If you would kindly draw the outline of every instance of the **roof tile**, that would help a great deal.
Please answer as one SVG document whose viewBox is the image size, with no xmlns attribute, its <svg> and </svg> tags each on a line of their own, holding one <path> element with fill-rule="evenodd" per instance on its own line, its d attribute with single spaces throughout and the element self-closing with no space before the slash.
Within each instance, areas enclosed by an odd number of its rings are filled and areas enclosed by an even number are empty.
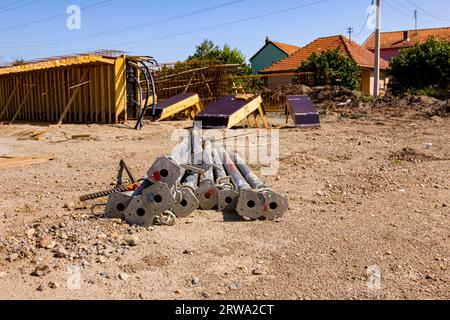
<svg viewBox="0 0 450 320">
<path fill-rule="evenodd" d="M 392 32 L 382 32 L 380 37 L 381 43 L 381 49 L 399 49 L 404 48 L 411 47 L 421 42 L 425 42 L 428 38 L 433 37 L 438 40 L 443 41 L 450 42 L 450 27 L 445 28 L 422 29 L 416 30 L 408 30 Z M 375 44 L 375 34 L 373 33 L 366 41 L 363 45 L 366 49 L 374 50 Z M 405 41 L 405 35 L 406 31 L 408 33 L 409 41 Z"/>
<path fill-rule="evenodd" d="M 302 61 L 308 60 L 312 53 L 319 53 L 330 50 L 340 49 L 342 53 L 351 58 L 360 66 L 365 67 L 374 67 L 374 54 L 368 50 L 351 41 L 344 36 L 333 36 L 331 37 L 319 38 L 309 44 L 303 48 L 301 48 L 290 56 L 261 71 L 264 73 L 288 71 L 293 71 L 298 69 Z M 388 62 L 382 59 L 381 62 L 381 68 L 388 68 Z"/>
<path fill-rule="evenodd" d="M 290 55 L 294 53 L 301 48 L 301 47 L 293 45 L 283 43 L 279 42 L 271 41 L 272 43 L 283 51 L 287 54 Z"/>
</svg>

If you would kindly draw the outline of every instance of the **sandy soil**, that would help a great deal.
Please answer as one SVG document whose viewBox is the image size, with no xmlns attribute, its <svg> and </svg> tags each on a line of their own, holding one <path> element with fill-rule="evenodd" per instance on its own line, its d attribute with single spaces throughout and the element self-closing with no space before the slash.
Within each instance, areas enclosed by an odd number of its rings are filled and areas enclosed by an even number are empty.
<svg viewBox="0 0 450 320">
<path fill-rule="evenodd" d="M 435 120 L 368 117 L 354 120 L 328 115 L 320 130 L 281 130 L 281 166 L 278 176 L 266 178 L 270 186 L 289 197 L 290 209 L 282 222 L 248 222 L 212 211 L 198 211 L 191 218 L 179 220 L 174 227 L 135 228 L 116 220 L 104 220 L 91 215 L 89 208 L 76 204 L 76 198 L 88 192 L 107 189 L 115 182 L 118 161 L 124 158 L 139 175 L 144 175 L 155 158 L 170 151 L 174 143 L 168 143 L 174 127 L 168 124 L 146 126 L 142 132 L 108 126 L 65 126 L 61 128 L 51 128 L 44 141 L 17 141 L 21 133 L 40 128 L 28 125 L 0 126 L 0 155 L 28 156 L 54 153 L 57 159 L 48 163 L 0 171 L 0 299 L 364 299 L 450 299 L 450 147 L 449 143 L 450 121 L 446 119 Z M 69 289 L 67 281 L 73 278 L 67 268 L 81 265 L 80 289 Z M 370 269 L 381 268 L 381 287 L 369 289 Z M 81 133 L 91 134 L 95 139 L 91 141 L 63 141 L 65 137 Z M 131 247 L 123 239 L 131 234 L 140 240 L 137 246 Z M 40 277 L 32 274 L 38 265 L 45 266 Z M 53 242 L 50 249 L 39 248 L 43 240 Z M 424 147 L 425 143 L 433 143 L 431 151 Z"/>
</svg>

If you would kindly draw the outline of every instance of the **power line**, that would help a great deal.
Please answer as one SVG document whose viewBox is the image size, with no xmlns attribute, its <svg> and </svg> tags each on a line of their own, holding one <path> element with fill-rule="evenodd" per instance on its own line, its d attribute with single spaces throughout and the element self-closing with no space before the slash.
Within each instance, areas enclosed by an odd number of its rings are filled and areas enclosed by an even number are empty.
<svg viewBox="0 0 450 320">
<path fill-rule="evenodd" d="M 408 11 L 413 11 L 413 9 L 412 9 L 409 7 L 408 7 L 400 2 L 400 1 L 395 0 L 391 0 L 394 2 L 399 6 L 407 10 Z"/>
<path fill-rule="evenodd" d="M 297 6 L 263 14 L 247 18 L 232 21 L 207 27 L 200 28 L 178 33 L 171 34 L 152 38 L 142 39 L 138 41 L 126 42 L 127 43 L 113 44 L 105 47 L 110 47 L 128 45 L 138 44 L 147 41 L 160 40 L 175 37 L 202 31 L 206 31 L 232 25 L 250 21 L 255 20 L 262 18 L 280 14 L 291 11 L 323 3 L 330 1 L 331 0 L 321 0 L 313 2 Z"/>
<path fill-rule="evenodd" d="M 414 13 L 414 16 L 417 20 L 417 9 L 420 9 L 424 15 L 434 19 L 437 20 L 444 21 L 448 21 L 448 20 L 433 14 L 427 13 L 427 11 L 411 3 L 413 2 L 409 1 L 408 2 L 413 5 L 414 8 L 411 8 L 404 5 L 398 0 L 391 0 L 393 1 L 398 5 L 403 8 Z"/>
<path fill-rule="evenodd" d="M 143 42 L 148 42 L 152 41 L 159 40 L 181 36 L 202 31 L 206 31 L 223 27 L 241 23 L 259 19 L 280 14 L 295 10 L 312 6 L 331 1 L 329 0 L 320 0 L 301 5 L 259 15 L 241 19 L 236 20 L 225 23 L 215 25 L 206 27 L 199 28 L 182 32 L 176 33 L 150 38 L 145 39 L 141 39 L 137 41 L 132 41 L 124 43 L 117 44 L 113 44 L 102 46 L 106 49 L 109 47 L 114 47 L 139 44 Z"/>
<path fill-rule="evenodd" d="M 402 10 L 392 5 L 389 1 L 385 1 L 386 4 L 393 9 L 399 13 L 409 18 L 414 18 L 411 15 L 406 13 Z"/>
<path fill-rule="evenodd" d="M 19 3 L 16 3 L 16 6 L 10 7 L 7 8 L 1 11 L 0 10 L 0 14 L 7 12 L 13 11 L 13 10 L 21 8 L 27 6 L 31 5 L 42 0 L 33 0 L 25 3 L 21 3 L 24 1 L 19 1 Z"/>
<path fill-rule="evenodd" d="M 12 44 L 0 47 L 4 48 L 22 48 L 37 47 L 50 46 L 67 43 L 71 43 L 75 42 L 99 38 L 126 32 L 134 31 L 139 29 L 143 29 L 148 27 L 181 19 L 219 9 L 236 4 L 247 0 L 233 0 L 233 1 L 194 11 L 170 17 L 148 22 L 130 26 L 114 29 L 107 31 L 78 37 L 57 39 L 45 41 L 40 41 L 30 42 L 26 45 L 17 45 Z"/>
<path fill-rule="evenodd" d="M 434 13 L 425 9 L 424 9 L 416 4 L 412 1 L 411 0 L 407 0 L 408 2 L 416 8 L 423 12 L 425 14 L 429 16 L 437 18 L 441 18 L 450 17 L 450 15 L 445 15 Z"/>
<path fill-rule="evenodd" d="M 413 14 L 405 13 L 403 10 L 396 7 L 391 3 L 389 1 L 385 1 L 386 4 L 393 9 L 399 13 L 409 18 L 410 19 L 414 20 L 415 18 L 414 13 L 411 9 L 412 13 Z M 434 23 L 426 20 L 418 19 L 418 21 L 426 23 L 432 24 Z M 394 1 L 396 0 L 392 0 Z"/>
<path fill-rule="evenodd" d="M 27 26 L 33 25 L 52 20 L 64 17 L 68 14 L 64 13 L 61 13 L 56 15 L 25 23 L 12 26 L 8 27 L 0 28 L 0 31 L 7 31 Z M 80 9 L 85 11 L 90 9 L 99 7 L 103 5 L 112 1 L 114 0 L 104 0 L 85 7 L 80 8 Z"/>
<path fill-rule="evenodd" d="M 20 1 L 16 1 L 10 2 L 9 4 L 3 5 L 1 8 L 0 6 L 0 10 L 5 9 L 14 5 L 16 5 L 25 1 L 26 0 L 18 0 Z"/>
<path fill-rule="evenodd" d="M 355 35 L 355 38 L 359 37 L 364 31 L 365 28 L 370 17 L 370 14 L 367 14 L 367 16 L 361 28 L 359 33 Z M 372 0 L 371 5 L 372 6 L 373 6 L 375 2 L 374 1 L 376 0 Z"/>
<path fill-rule="evenodd" d="M 404 5 L 400 3 L 396 0 L 392 0 L 393 2 L 402 8 L 406 8 L 406 10 L 411 11 L 411 14 L 407 13 L 406 14 L 403 10 L 396 7 L 391 3 L 390 3 L 387 1 L 385 1 L 387 5 L 399 13 L 411 19 L 416 19 L 413 9 L 405 7 Z M 434 22 L 421 19 L 417 19 L 417 21 L 428 23 L 434 23 Z"/>
</svg>

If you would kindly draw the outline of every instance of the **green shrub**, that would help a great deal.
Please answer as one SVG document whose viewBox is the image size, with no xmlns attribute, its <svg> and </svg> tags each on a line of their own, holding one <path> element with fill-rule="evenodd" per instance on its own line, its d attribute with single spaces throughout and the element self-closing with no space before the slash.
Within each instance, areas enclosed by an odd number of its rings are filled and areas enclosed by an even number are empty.
<svg viewBox="0 0 450 320">
<path fill-rule="evenodd" d="M 374 100 L 374 97 L 373 96 L 369 96 L 363 95 L 365 96 L 361 96 L 359 100 L 364 103 L 368 103 Z"/>
<path fill-rule="evenodd" d="M 201 44 L 197 46 L 194 54 L 188 57 L 187 62 L 198 61 L 214 61 L 214 64 L 239 64 L 241 67 L 241 75 L 250 75 L 252 71 L 251 66 L 247 63 L 245 55 L 237 48 L 232 48 L 226 44 L 221 48 L 217 45 L 215 45 L 210 39 L 205 39 Z"/>
<path fill-rule="evenodd" d="M 344 86 L 353 90 L 357 88 L 359 84 L 360 74 L 360 69 L 354 60 L 342 54 L 340 48 L 333 50 L 325 51 L 319 54 L 313 53 L 306 61 L 302 62 L 299 71 L 302 72 L 313 72 L 315 85 L 321 86 L 326 85 L 337 85 Z"/>
<path fill-rule="evenodd" d="M 417 44 L 413 47 L 401 51 L 400 55 L 394 58 L 390 64 L 389 74 L 395 78 L 400 89 L 404 91 L 425 89 L 429 94 L 432 87 L 439 87 L 446 90 L 449 86 L 450 76 L 450 43 L 438 41 L 433 38 L 429 38 L 426 42 Z"/>
</svg>

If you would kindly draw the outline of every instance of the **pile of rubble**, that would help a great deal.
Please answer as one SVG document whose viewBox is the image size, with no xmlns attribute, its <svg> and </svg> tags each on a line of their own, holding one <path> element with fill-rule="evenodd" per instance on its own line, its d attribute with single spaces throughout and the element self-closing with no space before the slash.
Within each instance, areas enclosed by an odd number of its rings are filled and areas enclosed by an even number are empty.
<svg viewBox="0 0 450 320">
<path fill-rule="evenodd" d="M 315 87 L 311 88 L 303 85 L 288 85 L 275 90 L 264 89 L 261 93 L 264 100 L 271 106 L 278 106 L 278 108 L 284 108 L 286 101 L 288 95 L 307 95 L 319 106 L 324 110 L 329 111 L 351 110 L 354 113 L 366 114 L 370 112 L 397 110 L 411 111 L 422 117 L 444 117 L 450 115 L 450 100 L 441 100 L 430 97 L 409 95 L 403 96 L 395 96 L 389 95 L 373 99 L 361 98 L 360 94 L 345 87 L 341 86 L 329 86 Z"/>
<path fill-rule="evenodd" d="M 345 87 L 341 86 L 323 86 L 310 88 L 310 87 L 303 85 L 287 85 L 275 90 L 264 88 L 261 94 L 264 101 L 268 100 L 272 103 L 277 102 L 281 105 L 285 104 L 287 96 L 292 95 L 307 95 L 311 97 L 313 101 L 317 103 L 330 102 L 345 102 L 350 99 L 353 100 L 358 98 L 356 94 L 351 90 Z"/>
<path fill-rule="evenodd" d="M 232 154 L 228 152 L 221 146 L 216 146 L 212 140 L 203 140 L 200 131 L 192 130 L 173 150 L 171 157 L 161 157 L 157 159 L 148 171 L 147 177 L 137 181 L 125 163 L 121 161 L 121 170 L 119 174 L 119 182 L 116 189 L 85 196 L 80 199 L 84 201 L 109 196 L 108 202 L 99 206 L 106 206 L 104 214 L 105 218 L 120 219 L 125 219 L 129 224 L 146 227 L 156 224 L 171 225 L 175 222 L 176 218 L 184 218 L 189 216 L 198 209 L 208 210 L 217 209 L 224 212 L 234 212 L 244 218 L 255 220 L 261 219 L 276 220 L 281 219 L 288 208 L 288 200 L 265 185 L 251 170 L 238 154 Z M 130 177 L 131 184 L 122 184 L 122 176 L 125 170 Z M 100 205 L 93 205 L 95 209 Z"/>
</svg>

